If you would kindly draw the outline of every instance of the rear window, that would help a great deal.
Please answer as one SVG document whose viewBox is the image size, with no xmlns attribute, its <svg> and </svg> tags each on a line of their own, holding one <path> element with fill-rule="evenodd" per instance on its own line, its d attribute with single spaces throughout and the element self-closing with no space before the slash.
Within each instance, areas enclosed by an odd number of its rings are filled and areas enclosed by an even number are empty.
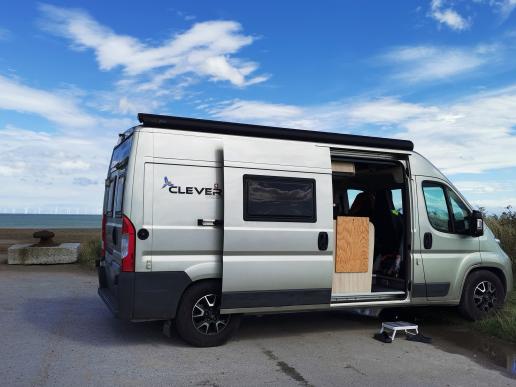
<svg viewBox="0 0 516 387">
<path fill-rule="evenodd" d="M 125 184 L 125 172 L 129 155 L 130 155 L 133 138 L 132 135 L 114 148 L 110 164 L 104 199 L 105 214 L 108 216 L 121 217 L 123 209 L 123 200 Z"/>
<path fill-rule="evenodd" d="M 116 146 L 113 152 L 110 165 L 110 170 L 111 170 L 126 160 L 129 156 L 131 149 L 133 138 L 132 136 L 125 140 L 120 144 Z"/>
<path fill-rule="evenodd" d="M 123 202 L 123 197 L 125 185 L 125 176 L 119 176 L 117 183 L 116 189 L 116 193 L 114 201 L 115 202 L 114 207 L 116 217 L 117 216 L 121 216 L 122 214 Z"/>
<path fill-rule="evenodd" d="M 106 215 L 111 216 L 113 215 L 113 204 L 115 192 L 116 184 L 116 180 L 114 179 L 109 181 L 109 184 L 106 190 L 106 196 L 105 198 L 106 202 L 105 209 Z"/>
</svg>

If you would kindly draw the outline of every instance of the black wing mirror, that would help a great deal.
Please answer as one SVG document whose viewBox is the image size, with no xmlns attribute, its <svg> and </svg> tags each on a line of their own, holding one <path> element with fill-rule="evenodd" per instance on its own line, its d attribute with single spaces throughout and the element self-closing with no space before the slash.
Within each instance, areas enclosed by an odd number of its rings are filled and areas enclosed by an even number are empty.
<svg viewBox="0 0 516 387">
<path fill-rule="evenodd" d="M 478 237 L 483 235 L 484 233 L 484 222 L 483 217 L 481 212 L 477 210 L 473 210 L 470 216 L 469 217 L 469 234 L 472 236 Z"/>
</svg>

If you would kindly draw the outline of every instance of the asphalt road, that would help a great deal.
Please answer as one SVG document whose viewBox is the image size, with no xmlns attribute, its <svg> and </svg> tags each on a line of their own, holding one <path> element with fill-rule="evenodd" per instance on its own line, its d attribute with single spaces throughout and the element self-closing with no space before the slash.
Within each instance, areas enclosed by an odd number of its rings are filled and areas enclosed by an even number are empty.
<svg viewBox="0 0 516 387">
<path fill-rule="evenodd" d="M 115 320 L 96 294 L 96 276 L 74 265 L 46 267 L 10 267 L 0 264 L 0 384 L 4 386 L 53 385 L 110 385 L 194 385 L 203 386 L 248 385 L 317 386 L 370 385 L 393 386 L 437 385 L 466 386 L 515 386 L 516 382 L 500 368 L 482 365 L 466 356 L 452 352 L 462 352 L 443 339 L 433 337 L 437 346 L 406 341 L 401 337 L 391 344 L 384 344 L 371 339 L 380 324 L 377 319 L 341 313 L 310 313 L 245 318 L 235 338 L 223 347 L 200 349 L 187 346 L 173 334 L 170 338 L 164 337 L 160 322 L 126 323 Z"/>
</svg>

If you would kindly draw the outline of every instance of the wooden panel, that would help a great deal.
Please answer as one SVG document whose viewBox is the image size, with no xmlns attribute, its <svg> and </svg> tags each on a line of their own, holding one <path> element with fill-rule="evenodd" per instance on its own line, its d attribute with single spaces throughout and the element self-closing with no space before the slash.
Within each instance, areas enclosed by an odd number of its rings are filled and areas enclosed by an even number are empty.
<svg viewBox="0 0 516 387">
<path fill-rule="evenodd" d="M 369 238 L 369 218 L 365 217 L 337 217 L 337 226 L 335 272 L 340 273 L 363 273 L 368 271 L 369 254 L 368 250 Z"/>
<path fill-rule="evenodd" d="M 374 240 L 375 230 L 373 224 L 369 222 L 369 239 L 368 250 L 369 254 L 368 271 L 365 273 L 333 273 L 332 284 L 332 295 L 343 294 L 371 293 L 373 257 L 374 247 Z M 334 221 L 334 235 L 337 235 L 336 228 L 336 221 Z M 334 248 L 334 262 L 335 260 L 336 248 Z"/>
</svg>

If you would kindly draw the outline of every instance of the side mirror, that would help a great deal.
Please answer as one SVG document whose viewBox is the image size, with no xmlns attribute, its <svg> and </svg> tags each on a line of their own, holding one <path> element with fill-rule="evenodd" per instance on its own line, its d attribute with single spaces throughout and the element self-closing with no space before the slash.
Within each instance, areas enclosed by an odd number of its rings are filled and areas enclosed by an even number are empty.
<svg viewBox="0 0 516 387">
<path fill-rule="evenodd" d="M 473 210 L 469 218 L 470 222 L 469 223 L 469 234 L 472 236 L 478 237 L 483 235 L 484 233 L 484 222 L 483 217 L 481 212 L 477 210 Z"/>
</svg>

